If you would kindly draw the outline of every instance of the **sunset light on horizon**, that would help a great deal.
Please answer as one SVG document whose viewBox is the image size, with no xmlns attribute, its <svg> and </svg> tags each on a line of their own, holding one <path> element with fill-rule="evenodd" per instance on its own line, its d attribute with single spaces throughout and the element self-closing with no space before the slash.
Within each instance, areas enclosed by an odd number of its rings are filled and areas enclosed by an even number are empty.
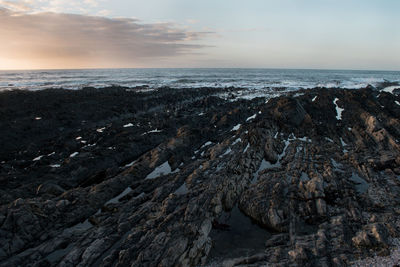
<svg viewBox="0 0 400 267">
<path fill-rule="evenodd" d="M 307 0 L 301 2 L 292 0 L 276 1 L 213 1 L 191 2 L 180 0 L 165 1 L 159 0 L 141 1 L 103 0 L 70 1 L 56 0 L 0 0 L 0 33 L 4 41 L 0 43 L 0 69 L 73 69 L 78 68 L 207 67 L 252 68 L 369 69 L 400 70 L 400 32 L 399 1 L 390 0 L 382 1 L 330 1 Z"/>
</svg>

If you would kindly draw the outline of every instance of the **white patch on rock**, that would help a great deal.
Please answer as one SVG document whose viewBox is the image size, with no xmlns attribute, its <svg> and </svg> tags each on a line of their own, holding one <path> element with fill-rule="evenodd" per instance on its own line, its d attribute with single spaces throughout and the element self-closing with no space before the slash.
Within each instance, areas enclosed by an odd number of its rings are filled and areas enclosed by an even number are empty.
<svg viewBox="0 0 400 267">
<path fill-rule="evenodd" d="M 302 182 L 306 182 L 310 180 L 311 180 L 307 174 L 308 173 L 302 172 L 300 179 Z"/>
<path fill-rule="evenodd" d="M 133 191 L 131 187 L 128 186 L 125 190 L 115 197 L 107 201 L 104 205 L 107 205 L 112 203 L 114 204 L 119 202 L 121 198 L 122 198 L 128 194 Z"/>
<path fill-rule="evenodd" d="M 130 163 L 125 165 L 125 167 L 130 167 L 134 165 L 137 161 L 138 159 Z"/>
<path fill-rule="evenodd" d="M 237 138 L 232 144 L 232 146 L 240 142 L 242 142 L 241 138 Z"/>
<path fill-rule="evenodd" d="M 400 101 L 399 103 L 396 99 L 395 103 L 400 106 Z"/>
<path fill-rule="evenodd" d="M 335 99 L 333 103 L 335 104 L 336 108 L 337 115 L 336 118 L 337 120 L 341 120 L 342 118 L 342 112 L 345 110 L 341 108 L 337 105 L 337 101 L 340 99 L 336 98 Z"/>
<path fill-rule="evenodd" d="M 255 114 L 251 116 L 246 119 L 246 123 L 247 122 L 251 120 L 256 118 L 257 114 Z"/>
<path fill-rule="evenodd" d="M 343 147 L 346 146 L 348 145 L 342 140 L 344 139 L 340 138 L 341 143 Z"/>
<path fill-rule="evenodd" d="M 232 152 L 232 151 L 230 147 L 219 157 L 223 157 L 227 155 Z"/>
<path fill-rule="evenodd" d="M 161 176 L 170 174 L 170 173 L 175 173 L 180 171 L 178 167 L 174 172 L 172 172 L 172 171 L 171 167 L 168 162 L 167 160 L 166 162 L 165 162 L 154 169 L 151 173 L 147 175 L 145 179 L 154 179 Z"/>
<path fill-rule="evenodd" d="M 54 168 L 58 168 L 62 166 L 59 164 L 52 164 L 54 165 L 50 165 L 50 167 Z"/>
<path fill-rule="evenodd" d="M 79 153 L 80 152 L 75 152 L 73 153 L 68 157 L 72 158 L 78 155 Z"/>
<path fill-rule="evenodd" d="M 316 100 L 318 96 L 315 96 L 312 100 L 312 102 L 316 102 L 314 101 Z"/>
<path fill-rule="evenodd" d="M 243 152 L 244 154 L 250 147 L 250 145 L 249 142 Z"/>
<path fill-rule="evenodd" d="M 253 184 L 257 182 L 258 178 L 260 172 L 266 169 L 270 169 L 275 167 L 279 167 L 281 166 L 278 160 L 275 164 L 272 164 L 264 159 L 262 159 L 262 162 L 261 162 L 259 167 L 255 173 L 253 174 L 253 178 L 251 182 Z"/>
<path fill-rule="evenodd" d="M 306 137 L 298 138 L 297 139 L 304 142 L 310 142 L 311 144 L 311 139 L 309 139 L 309 138 L 305 136 Z"/>
<path fill-rule="evenodd" d="M 131 127 L 135 126 L 131 123 L 129 123 L 122 126 L 125 128 Z"/>
<path fill-rule="evenodd" d="M 356 173 L 353 172 L 351 177 L 350 178 L 351 181 L 355 184 L 355 188 L 357 192 L 357 193 L 361 194 L 365 193 L 368 189 L 369 185 L 369 183 L 367 182 Z"/>
<path fill-rule="evenodd" d="M 239 129 L 241 126 L 240 122 L 238 125 L 237 123 L 237 125 L 233 127 L 231 131 L 235 131 L 239 130 Z"/>
<path fill-rule="evenodd" d="M 174 194 L 179 195 L 184 195 L 188 193 L 189 193 L 189 191 L 187 187 L 186 182 L 184 182 L 174 193 Z"/>
<path fill-rule="evenodd" d="M 212 143 L 213 142 L 209 141 L 205 143 L 199 148 L 201 149 L 208 146 L 212 144 Z"/>
<path fill-rule="evenodd" d="M 100 128 L 96 130 L 97 132 L 102 133 L 103 133 L 103 131 L 107 128 L 104 127 L 102 128 Z"/>
<path fill-rule="evenodd" d="M 156 129 L 154 130 L 153 130 L 143 133 L 142 136 L 145 135 L 152 133 L 158 133 L 163 131 L 161 130 Z"/>
<path fill-rule="evenodd" d="M 33 161 L 37 161 L 41 160 L 42 157 L 44 157 L 44 155 L 40 155 L 42 156 L 39 156 L 33 159 Z"/>
</svg>

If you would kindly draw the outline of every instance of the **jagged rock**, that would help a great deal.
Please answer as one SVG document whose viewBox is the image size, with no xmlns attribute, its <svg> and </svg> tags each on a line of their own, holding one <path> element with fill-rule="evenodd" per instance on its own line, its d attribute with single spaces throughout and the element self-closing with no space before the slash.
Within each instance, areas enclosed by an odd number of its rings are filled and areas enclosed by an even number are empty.
<svg viewBox="0 0 400 267">
<path fill-rule="evenodd" d="M 369 247 L 374 248 L 383 247 L 387 247 L 389 246 L 388 235 L 389 237 L 386 227 L 379 223 L 375 223 L 375 224 L 365 226 L 361 231 L 357 232 L 356 236 L 353 237 L 352 240 L 355 246 L 358 247 Z"/>
<path fill-rule="evenodd" d="M 41 92 L 1 92 L 0 129 L 0 140 L 3 145 L 0 155 L 0 185 L 0 266 L 203 266 L 207 265 L 246 266 L 349 266 L 358 259 L 367 257 L 374 253 L 385 255 L 389 252 L 394 240 L 400 236 L 399 200 L 400 188 L 400 110 L 395 101 L 400 101 L 396 94 L 379 93 L 377 88 L 368 87 L 359 90 L 326 89 L 320 88 L 291 93 L 266 101 L 261 98 L 251 100 L 233 99 L 238 88 L 164 89 L 152 92 L 140 92 L 136 89 L 123 88 L 87 89 L 78 91 L 48 90 Z M 246 227 L 225 222 L 223 216 L 238 220 L 238 214 L 249 222 Z M 218 238 L 218 230 L 235 238 L 235 247 Z M 214 95 L 229 92 L 232 99 L 226 100 Z M 31 114 L 41 114 L 40 124 L 30 118 Z M 344 110 L 339 119 L 334 101 Z M 23 99 L 26 109 L 18 108 Z M 226 251 L 217 250 L 226 245 Z"/>
<path fill-rule="evenodd" d="M 297 99 L 291 98 L 281 98 L 279 99 L 278 99 L 276 104 L 272 111 L 272 115 L 275 119 L 277 121 L 282 124 L 287 124 L 292 125 L 297 127 L 298 126 L 302 123 L 305 118 L 306 112 L 303 107 L 299 102 Z"/>
<path fill-rule="evenodd" d="M 42 184 L 37 188 L 36 193 L 37 195 L 48 194 L 56 196 L 58 196 L 65 192 L 65 190 L 61 187 L 55 184 L 51 183 L 45 183 L 43 184 Z"/>
</svg>

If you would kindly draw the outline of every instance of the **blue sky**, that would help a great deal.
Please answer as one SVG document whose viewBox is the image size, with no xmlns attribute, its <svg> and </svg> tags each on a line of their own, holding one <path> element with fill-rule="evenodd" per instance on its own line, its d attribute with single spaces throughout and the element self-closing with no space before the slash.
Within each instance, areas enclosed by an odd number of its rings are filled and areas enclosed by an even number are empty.
<svg viewBox="0 0 400 267">
<path fill-rule="evenodd" d="M 6 1 L 0 0 L 0 6 L 8 10 L 3 17 L 0 26 L 0 33 L 5 24 L 17 28 L 12 35 L 9 30 L 10 39 L 16 39 L 19 44 L 26 42 L 26 46 L 20 45 L 19 50 L 32 50 L 31 54 L 9 51 L 13 58 L 0 54 L 0 58 L 9 65 L 25 67 L 62 67 L 62 61 L 66 68 L 81 67 L 123 67 L 242 67 L 295 68 L 360 69 L 377 69 L 400 70 L 400 1 L 394 0 L 335 0 L 283 0 L 277 1 L 265 0 L 231 1 L 219 0 L 187 1 L 181 0 L 149 0 L 145 1 L 111 0 L 40 0 Z M 71 39 L 75 35 L 81 38 L 87 46 L 95 44 L 103 54 L 90 51 L 90 47 L 76 47 L 76 40 L 70 44 L 57 35 L 59 31 L 65 31 L 60 24 L 58 32 L 50 31 L 43 25 L 47 15 L 48 24 L 56 24 L 63 21 L 76 19 L 77 23 L 70 26 L 76 28 L 76 34 L 71 34 Z M 54 52 L 47 56 L 37 40 L 26 39 L 21 35 L 17 36 L 16 31 L 40 32 L 44 40 L 55 43 L 50 50 Z M 100 34 L 96 33 L 100 27 L 85 28 L 86 36 L 80 30 L 79 23 L 94 25 L 92 16 L 104 17 Z M 108 25 L 128 18 L 133 20 L 120 27 L 113 27 L 113 33 L 106 31 Z M 22 26 L 30 20 L 40 20 L 38 29 L 33 29 L 31 25 Z M 16 13 L 28 17 L 22 21 L 10 20 Z M 5 47 L 0 47 L 3 51 L 12 50 L 11 46 Z M 25 58 L 15 59 L 17 54 L 23 54 Z M 104 35 L 116 35 L 112 38 L 104 39 Z M 7 68 L 6 64 L 0 62 L 0 68 Z M 79 14 L 74 18 L 69 14 Z M 118 47 L 119 53 L 113 52 Z M 79 53 L 80 59 L 74 52 Z"/>
</svg>

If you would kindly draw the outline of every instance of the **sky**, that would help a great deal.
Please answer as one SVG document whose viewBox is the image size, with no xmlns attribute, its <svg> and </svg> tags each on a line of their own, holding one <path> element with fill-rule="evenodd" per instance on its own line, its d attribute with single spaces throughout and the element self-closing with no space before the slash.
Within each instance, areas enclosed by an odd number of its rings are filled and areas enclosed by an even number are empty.
<svg viewBox="0 0 400 267">
<path fill-rule="evenodd" d="M 396 0 L 212 0 L 195 1 L 189 0 L 18 0 L 0 0 L 0 69 L 65 69 L 69 68 L 190 67 L 267 68 L 342 69 L 400 70 L 400 1 Z"/>
</svg>

